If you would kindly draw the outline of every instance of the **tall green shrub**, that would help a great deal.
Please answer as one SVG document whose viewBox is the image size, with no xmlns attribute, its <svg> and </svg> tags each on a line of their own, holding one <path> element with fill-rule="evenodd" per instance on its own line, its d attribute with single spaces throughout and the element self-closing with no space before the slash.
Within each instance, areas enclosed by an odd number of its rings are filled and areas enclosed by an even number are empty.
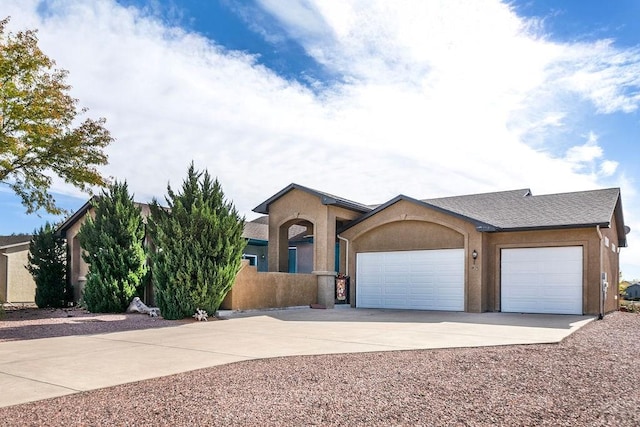
<svg viewBox="0 0 640 427">
<path fill-rule="evenodd" d="M 199 308 L 211 313 L 215 313 L 233 284 L 240 267 L 242 253 L 246 243 L 242 235 L 244 223 L 232 203 L 226 201 L 218 179 L 212 180 L 208 172 L 197 172 L 192 162 L 179 194 L 174 193 L 169 185 L 166 200 L 169 209 L 162 208 L 155 199 L 151 205 L 150 229 L 155 249 L 152 253 L 152 277 L 156 302 L 163 316 L 168 319 L 178 319 L 190 316 Z"/>
<path fill-rule="evenodd" d="M 134 204 L 133 197 L 129 195 L 127 184 L 115 182 L 107 191 L 103 190 L 101 195 L 92 199 L 92 205 L 95 211 L 95 219 L 89 215 L 80 229 L 78 236 L 80 244 L 84 251 L 83 258 L 89 265 L 89 269 L 82 299 L 90 312 L 123 312 L 134 297 L 142 294 L 143 280 L 147 272 L 145 251 L 143 246 L 145 235 L 145 227 L 140 208 Z"/>
<path fill-rule="evenodd" d="M 27 269 L 33 277 L 36 285 L 35 302 L 39 308 L 52 307 L 63 307 L 67 301 L 72 301 L 73 297 L 72 289 L 66 280 L 66 247 L 64 237 L 56 235 L 54 226 L 47 222 L 45 225 L 34 231 L 34 236 L 29 246 L 28 261 Z"/>
</svg>

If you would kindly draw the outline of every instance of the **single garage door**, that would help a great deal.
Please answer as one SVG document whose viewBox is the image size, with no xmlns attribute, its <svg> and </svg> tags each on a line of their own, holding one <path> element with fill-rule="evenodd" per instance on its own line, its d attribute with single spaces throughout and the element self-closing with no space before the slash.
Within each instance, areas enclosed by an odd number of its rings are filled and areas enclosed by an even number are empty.
<svg viewBox="0 0 640 427">
<path fill-rule="evenodd" d="M 574 247 L 534 248 L 501 249 L 501 311 L 508 312 L 566 314 L 582 314 L 583 282 L 582 276 L 583 268 L 583 255 L 582 246 Z"/>
<path fill-rule="evenodd" d="M 458 311 L 464 311 L 464 249 L 447 249 L 440 250 L 406 251 L 363 253 L 357 253 L 356 282 L 356 306 L 364 308 L 383 308 Z"/>
</svg>

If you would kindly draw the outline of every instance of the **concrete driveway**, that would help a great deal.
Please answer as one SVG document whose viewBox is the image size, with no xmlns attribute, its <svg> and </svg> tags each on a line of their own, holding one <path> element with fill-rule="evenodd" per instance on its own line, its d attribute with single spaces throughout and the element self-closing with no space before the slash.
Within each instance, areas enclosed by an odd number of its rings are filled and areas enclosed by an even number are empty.
<svg viewBox="0 0 640 427">
<path fill-rule="evenodd" d="M 184 324 L 180 326 L 103 334 L 52 338 L 0 343 L 0 407 L 33 401 L 245 360 L 285 356 L 464 347 L 491 346 L 558 342 L 592 320 L 592 316 L 547 315 L 494 313 L 466 313 L 355 309 L 339 306 L 333 310 L 316 310 L 305 308 L 281 310 L 219 313 L 228 320 Z"/>
</svg>

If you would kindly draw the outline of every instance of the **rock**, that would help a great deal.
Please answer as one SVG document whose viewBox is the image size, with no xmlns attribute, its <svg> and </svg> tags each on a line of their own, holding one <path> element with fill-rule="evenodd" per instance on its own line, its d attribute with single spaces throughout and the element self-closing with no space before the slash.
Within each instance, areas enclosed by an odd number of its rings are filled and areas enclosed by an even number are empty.
<svg viewBox="0 0 640 427">
<path fill-rule="evenodd" d="M 141 301 L 139 297 L 135 297 L 132 301 L 128 307 L 126 311 L 128 313 L 132 313 L 136 312 L 150 315 L 152 317 L 158 317 L 159 313 L 159 309 L 156 307 L 149 307 Z"/>
</svg>

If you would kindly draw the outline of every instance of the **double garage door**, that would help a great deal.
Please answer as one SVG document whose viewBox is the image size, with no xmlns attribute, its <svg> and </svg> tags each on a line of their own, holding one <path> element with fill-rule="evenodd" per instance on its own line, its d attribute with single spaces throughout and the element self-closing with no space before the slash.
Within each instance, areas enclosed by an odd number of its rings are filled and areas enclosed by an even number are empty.
<svg viewBox="0 0 640 427">
<path fill-rule="evenodd" d="M 357 253 L 357 275 L 356 306 L 364 308 L 381 308 L 458 311 L 464 311 L 464 249 L 447 249 L 439 250 Z"/>
<path fill-rule="evenodd" d="M 501 249 L 501 311 L 506 312 L 564 314 L 582 314 L 583 288 L 583 253 L 581 245 L 570 247 Z"/>
<path fill-rule="evenodd" d="M 464 311 L 464 249 L 459 249 L 357 253 L 357 273 L 356 306 L 364 308 L 383 308 L 458 311 Z M 583 288 L 583 255 L 582 246 L 570 247 L 501 249 L 501 312 L 509 312 L 563 314 L 582 314 Z"/>
</svg>

